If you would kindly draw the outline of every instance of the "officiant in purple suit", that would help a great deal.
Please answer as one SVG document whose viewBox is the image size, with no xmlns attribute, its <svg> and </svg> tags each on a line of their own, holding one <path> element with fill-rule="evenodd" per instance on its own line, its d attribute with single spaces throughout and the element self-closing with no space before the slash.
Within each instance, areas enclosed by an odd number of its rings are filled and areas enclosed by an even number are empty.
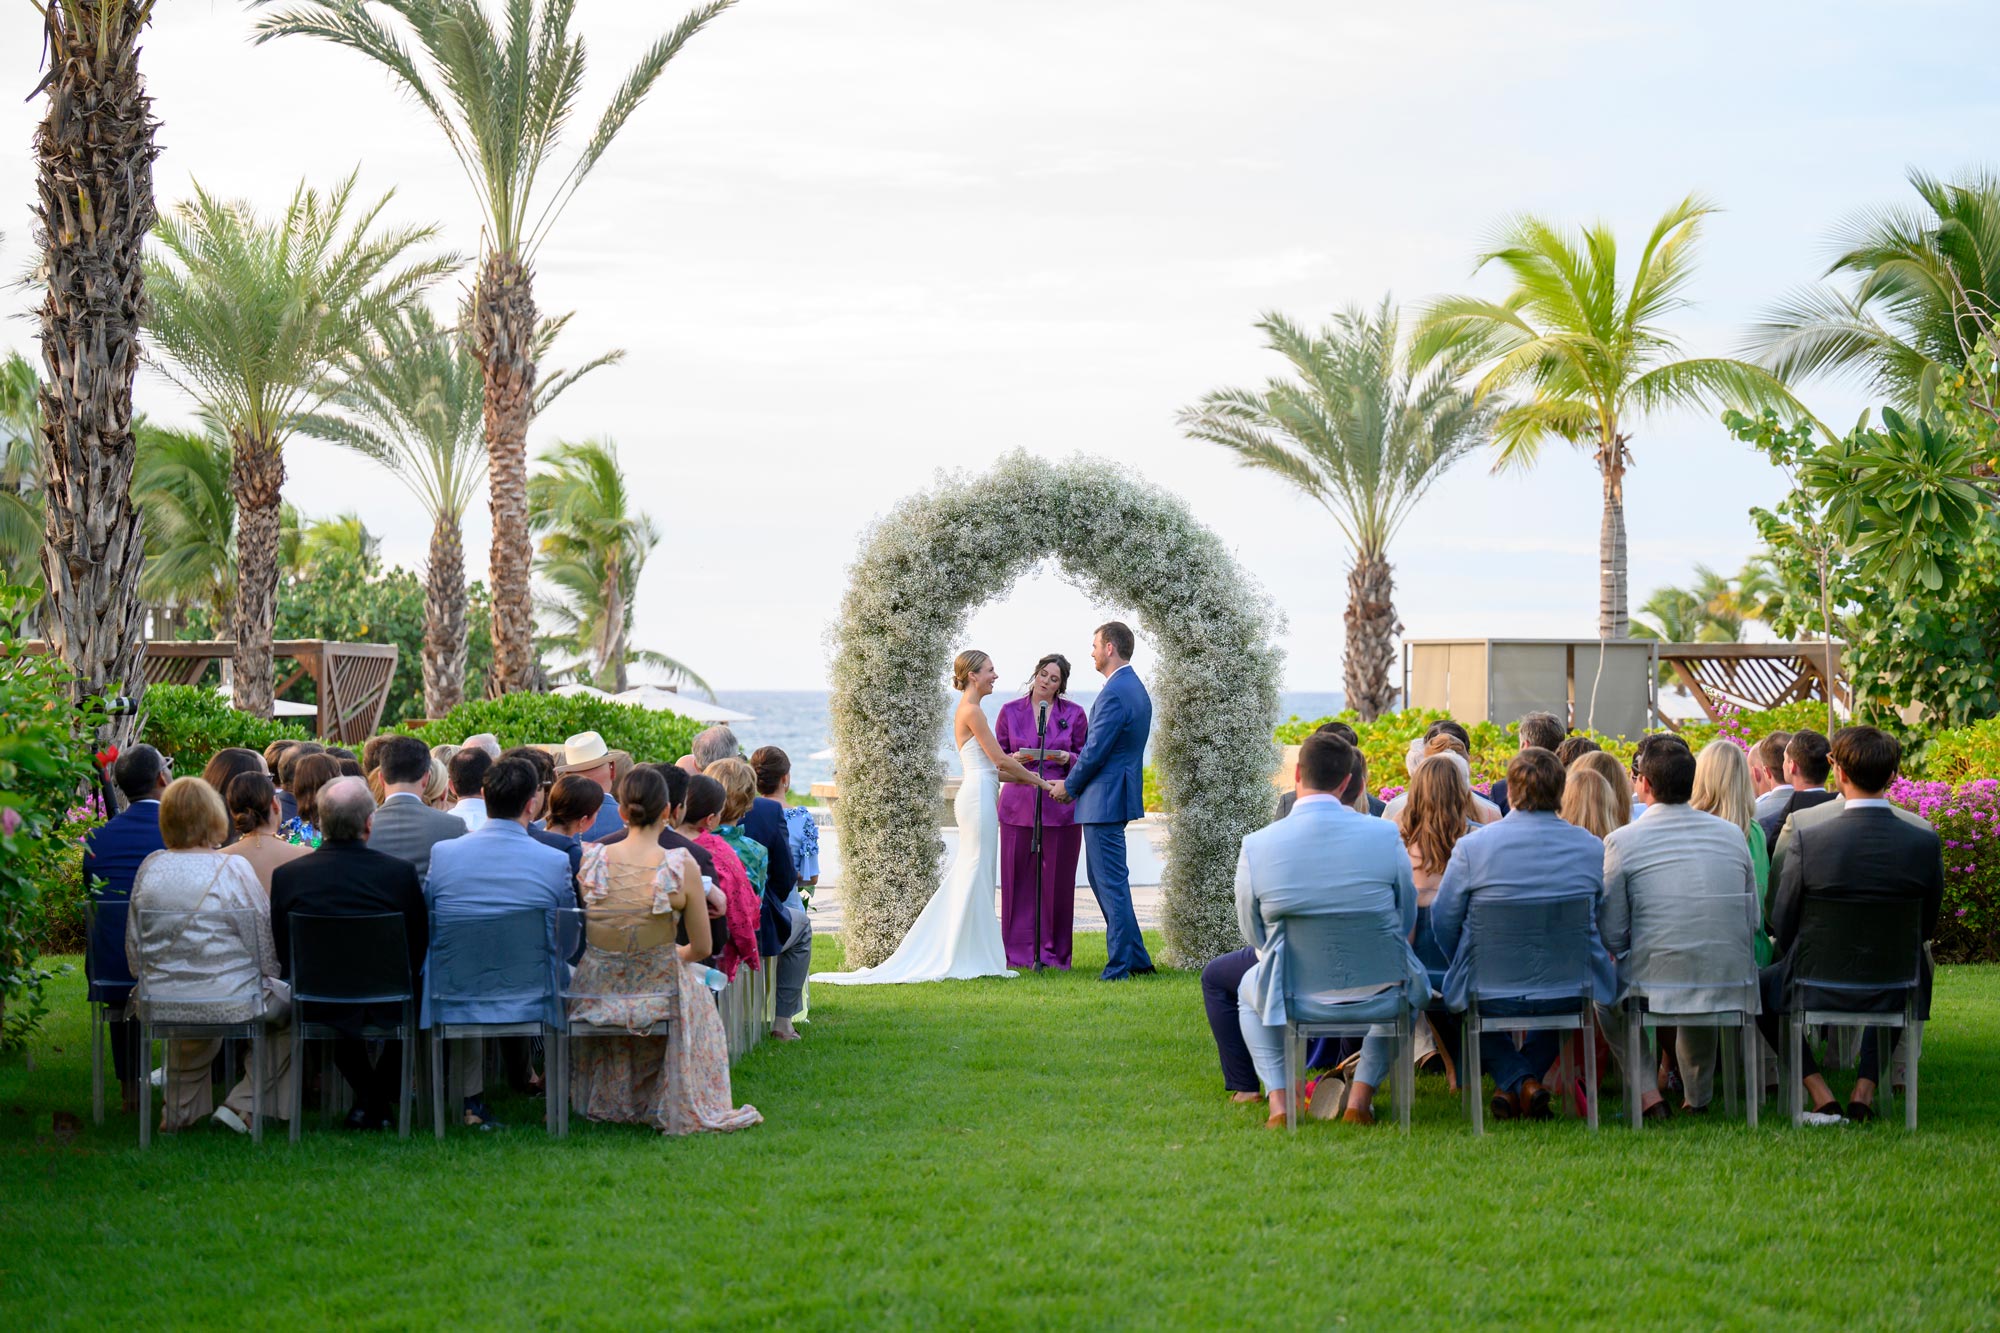
<svg viewBox="0 0 2000 1333">
<path fill-rule="evenodd" d="M 1002 925 L 1007 962 L 1014 968 L 1071 966 L 1073 912 L 1082 830 L 1075 822 L 1075 808 L 1023 783 L 1003 783 L 999 798 Z M 1068 659 L 1052 653 L 1037 662 L 1028 694 L 1001 707 L 993 730 L 999 746 L 1031 771 L 1053 783 L 1066 775 L 1085 742 L 1088 724 L 1084 709 L 1065 698 L 1070 672 Z M 1041 807 L 1041 840 L 1039 858 L 1035 846 L 1036 803 Z M 1048 753 L 1037 760 L 1026 752 L 1038 748 Z"/>
</svg>

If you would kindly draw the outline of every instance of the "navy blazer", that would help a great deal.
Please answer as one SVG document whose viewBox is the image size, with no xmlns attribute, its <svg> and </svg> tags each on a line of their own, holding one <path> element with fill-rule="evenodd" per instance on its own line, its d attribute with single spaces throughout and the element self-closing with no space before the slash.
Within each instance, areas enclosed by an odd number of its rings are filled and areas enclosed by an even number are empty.
<svg viewBox="0 0 2000 1333">
<path fill-rule="evenodd" d="M 1152 716 L 1150 697 L 1130 664 L 1112 673 L 1090 710 L 1087 740 L 1064 782 L 1067 791 L 1076 804 L 1077 824 L 1124 823 L 1144 817 L 1143 758 Z"/>
<path fill-rule="evenodd" d="M 759 951 L 763 957 L 774 957 L 779 953 L 790 930 L 789 920 L 783 914 L 782 904 L 796 888 L 797 877 L 783 805 L 776 800 L 759 796 L 741 822 L 744 833 L 766 848 L 769 857 L 767 879 L 758 932 Z"/>
<path fill-rule="evenodd" d="M 91 893 L 100 902 L 129 901 L 137 871 L 149 854 L 164 849 L 157 799 L 136 802 L 85 837 L 82 870 L 86 886 L 103 879 L 104 887 Z M 88 999 L 115 1005 L 124 1004 L 133 984 L 126 959 L 124 924 L 102 920 L 86 951 L 86 972 L 89 982 Z"/>
</svg>

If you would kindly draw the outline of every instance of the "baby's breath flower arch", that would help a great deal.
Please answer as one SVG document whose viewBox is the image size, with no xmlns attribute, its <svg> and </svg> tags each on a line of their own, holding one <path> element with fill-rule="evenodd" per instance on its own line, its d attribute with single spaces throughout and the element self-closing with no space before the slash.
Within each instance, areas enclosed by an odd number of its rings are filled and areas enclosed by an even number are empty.
<svg viewBox="0 0 2000 1333">
<path fill-rule="evenodd" d="M 834 810 L 841 841 L 847 966 L 873 965 L 889 955 L 941 881 L 937 802 L 943 771 L 936 742 L 950 709 L 950 666 L 969 614 L 1049 557 L 1095 602 L 1134 611 L 1159 658 L 1137 663 L 1154 698 L 1154 761 L 1170 812 L 1163 912 L 1167 962 L 1187 966 L 1239 946 L 1232 883 L 1240 839 L 1270 818 L 1281 656 L 1272 641 L 1277 614 L 1218 539 L 1176 498 L 1099 460 L 1052 462 L 1016 452 L 982 475 L 943 477 L 933 489 L 905 499 L 865 536 L 832 638 L 832 727 L 842 795 Z"/>
</svg>

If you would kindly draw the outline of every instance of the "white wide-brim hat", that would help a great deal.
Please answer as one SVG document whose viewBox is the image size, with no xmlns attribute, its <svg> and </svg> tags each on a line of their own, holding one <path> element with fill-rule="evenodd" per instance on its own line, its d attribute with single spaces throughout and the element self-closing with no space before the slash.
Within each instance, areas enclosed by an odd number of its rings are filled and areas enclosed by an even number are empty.
<svg viewBox="0 0 2000 1333">
<path fill-rule="evenodd" d="M 630 762 L 630 757 L 626 752 L 608 747 L 599 733 L 593 730 L 569 736 L 563 746 L 562 760 L 558 767 L 559 775 L 595 768 L 610 760 L 616 768 Z"/>
</svg>

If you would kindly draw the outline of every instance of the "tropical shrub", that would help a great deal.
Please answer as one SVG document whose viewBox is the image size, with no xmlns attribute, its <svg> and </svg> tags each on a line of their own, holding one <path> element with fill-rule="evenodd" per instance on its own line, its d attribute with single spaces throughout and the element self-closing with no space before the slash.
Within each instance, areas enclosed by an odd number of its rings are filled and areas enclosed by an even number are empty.
<svg viewBox="0 0 2000 1333">
<path fill-rule="evenodd" d="M 609 747 L 627 751 L 639 762 L 671 762 L 691 751 L 693 739 L 705 725 L 678 714 L 589 698 L 516 692 L 498 699 L 464 702 L 443 718 L 423 725 L 402 728 L 431 744 L 456 744 L 468 736 L 484 732 L 494 733 L 503 747 L 527 744 L 559 744 L 571 735 L 588 730 L 597 730 Z"/>
<path fill-rule="evenodd" d="M 2000 960 L 2000 781 L 1985 777 L 1956 786 L 1947 781 L 1919 781 L 1899 777 L 1889 790 L 1890 799 L 1927 819 L 1942 839 L 1945 868 L 1945 893 L 1932 947 L 1938 963 Z"/>
<path fill-rule="evenodd" d="M 1336 720 L 1354 727 L 1367 765 L 1370 788 L 1379 794 L 1394 795 L 1407 781 L 1406 761 L 1409 743 L 1422 736 L 1432 723 L 1449 718 L 1443 710 L 1407 710 L 1386 714 L 1371 723 L 1361 723 L 1356 712 L 1349 710 L 1329 717 L 1304 720 L 1293 717 L 1276 729 L 1275 737 L 1280 745 L 1299 745 L 1320 726 Z M 1482 791 L 1505 776 L 1506 765 L 1519 748 L 1517 723 L 1499 724 L 1482 720 L 1466 725 L 1471 741 L 1470 759 L 1474 785 Z M 1586 731 L 1600 746 L 1628 762 L 1636 744 Z"/>
<path fill-rule="evenodd" d="M 180 773 L 198 773 L 215 751 L 232 745 L 261 751 L 274 740 L 285 738 L 306 739 L 309 733 L 301 724 L 264 719 L 236 710 L 228 699 L 207 685 L 157 685 L 148 688 L 143 697 L 140 739 L 160 750 Z"/>
<path fill-rule="evenodd" d="M 2000 777 L 2000 717 L 1937 733 L 1924 751 L 1924 773 L 1931 779 L 1948 783 L 1966 783 L 1984 777 Z"/>
<path fill-rule="evenodd" d="M 1735 740 L 1747 749 L 1773 731 L 1795 732 L 1808 729 L 1828 735 L 1827 707 L 1824 701 L 1808 701 L 1789 703 L 1774 709 L 1753 711 L 1725 709 L 1725 719 L 1721 725 L 1707 721 L 1683 723 L 1679 733 L 1696 753 L 1717 737 Z M 1838 720 L 1838 725 L 1845 725 L 1845 720 Z"/>
<path fill-rule="evenodd" d="M 83 876 L 83 841 L 90 832 L 105 820 L 104 798 L 94 793 L 68 808 L 63 823 L 52 836 L 56 855 L 51 878 L 43 883 L 36 924 L 37 948 L 41 954 L 78 954 L 84 950 L 86 929 L 86 907 L 90 889 Z"/>
</svg>

